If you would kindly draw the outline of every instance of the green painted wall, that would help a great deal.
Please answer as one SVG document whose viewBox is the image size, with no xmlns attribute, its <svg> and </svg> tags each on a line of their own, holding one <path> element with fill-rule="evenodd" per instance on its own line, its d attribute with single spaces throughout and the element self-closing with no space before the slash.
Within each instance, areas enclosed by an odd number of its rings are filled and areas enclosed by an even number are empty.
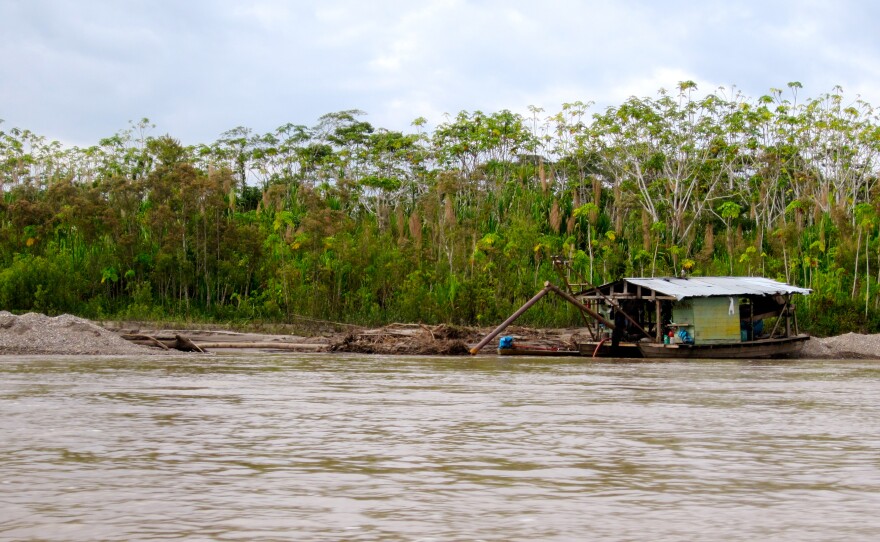
<svg viewBox="0 0 880 542">
<path fill-rule="evenodd" d="M 694 324 L 693 313 L 693 308 L 690 300 L 685 300 L 675 303 L 673 306 L 673 318 L 672 316 L 673 323 L 680 324 Z M 686 328 L 689 332 L 692 332 L 692 328 Z"/>
<path fill-rule="evenodd" d="M 730 297 L 708 297 L 706 298 L 694 298 L 676 303 L 673 307 L 673 322 L 677 324 L 692 324 L 683 328 L 693 335 L 695 344 L 711 344 L 737 342 L 741 340 L 740 328 L 739 305 L 739 298 L 734 298 L 732 316 L 730 312 Z"/>
</svg>

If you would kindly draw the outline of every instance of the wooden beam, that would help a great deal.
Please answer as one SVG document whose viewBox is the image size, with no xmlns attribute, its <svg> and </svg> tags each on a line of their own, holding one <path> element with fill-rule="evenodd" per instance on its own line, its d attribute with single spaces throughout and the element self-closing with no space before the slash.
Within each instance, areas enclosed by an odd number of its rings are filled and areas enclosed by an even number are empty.
<svg viewBox="0 0 880 542">
<path fill-rule="evenodd" d="M 759 321 L 768 318 L 781 315 L 780 311 L 776 310 L 777 311 L 771 311 L 760 314 L 754 315 L 753 318 L 755 321 Z"/>
<path fill-rule="evenodd" d="M 782 308 L 779 312 L 779 317 L 775 323 L 773 328 L 770 333 L 770 338 L 773 338 L 780 323 L 785 316 L 787 312 L 788 306 L 788 298 Z"/>
<path fill-rule="evenodd" d="M 603 300 L 609 298 L 617 300 L 618 299 L 641 299 L 649 301 L 652 301 L 656 299 L 668 301 L 678 301 L 674 296 L 664 296 L 662 295 L 658 296 L 654 293 L 646 298 L 644 295 L 632 294 L 624 294 L 618 293 L 616 294 L 609 294 L 608 296 L 598 295 L 585 295 L 581 296 L 582 299 L 597 300 Z"/>
</svg>

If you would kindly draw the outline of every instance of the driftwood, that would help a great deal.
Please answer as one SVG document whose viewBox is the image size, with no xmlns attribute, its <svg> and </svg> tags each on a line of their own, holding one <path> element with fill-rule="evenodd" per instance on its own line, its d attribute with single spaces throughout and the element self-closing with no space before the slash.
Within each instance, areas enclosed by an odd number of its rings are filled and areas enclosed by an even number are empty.
<svg viewBox="0 0 880 542">
<path fill-rule="evenodd" d="M 189 339 L 183 336 L 179 335 L 175 335 L 176 343 L 176 348 L 177 350 L 189 352 L 193 351 L 201 353 L 204 353 L 204 350 L 199 346 L 194 343 Z"/>
<path fill-rule="evenodd" d="M 387 336 L 412 337 L 420 335 L 426 331 L 418 324 L 410 325 L 392 324 L 385 327 L 377 329 L 364 330 L 353 334 L 363 336 Z M 429 329 L 428 331 L 433 336 Z"/>
<path fill-rule="evenodd" d="M 417 324 L 394 323 L 379 329 L 365 330 L 358 333 L 350 333 L 340 342 L 336 342 L 328 347 L 328 351 L 394 355 L 400 354 L 417 355 L 458 355 L 467 353 L 467 347 L 462 340 L 470 335 L 469 329 L 443 324 L 432 326 Z"/>
</svg>

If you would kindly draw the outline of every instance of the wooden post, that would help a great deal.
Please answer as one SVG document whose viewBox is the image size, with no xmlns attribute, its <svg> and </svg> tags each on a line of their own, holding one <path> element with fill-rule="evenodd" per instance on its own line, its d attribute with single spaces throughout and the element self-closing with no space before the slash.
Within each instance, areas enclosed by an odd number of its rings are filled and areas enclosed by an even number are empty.
<svg viewBox="0 0 880 542">
<path fill-rule="evenodd" d="M 786 337 L 791 337 L 791 298 L 791 294 L 788 294 L 787 300 L 786 304 L 788 308 L 786 311 Z"/>
<path fill-rule="evenodd" d="M 470 354 L 475 355 L 487 344 L 499 334 L 514 321 L 552 289 L 550 283 L 545 283 L 545 287 L 501 324 L 476 345 L 470 349 Z"/>
<path fill-rule="evenodd" d="M 656 327 L 656 342 L 659 344 L 663 342 L 662 339 L 661 313 L 661 307 L 660 300 L 656 299 L 656 292 L 654 293 L 655 303 L 655 313 L 656 321 L 655 325 Z"/>
<path fill-rule="evenodd" d="M 754 300 L 751 298 L 749 298 L 750 315 L 749 318 L 749 329 L 747 333 L 747 339 L 750 335 L 752 340 L 756 340 L 756 337 L 754 335 Z"/>
</svg>

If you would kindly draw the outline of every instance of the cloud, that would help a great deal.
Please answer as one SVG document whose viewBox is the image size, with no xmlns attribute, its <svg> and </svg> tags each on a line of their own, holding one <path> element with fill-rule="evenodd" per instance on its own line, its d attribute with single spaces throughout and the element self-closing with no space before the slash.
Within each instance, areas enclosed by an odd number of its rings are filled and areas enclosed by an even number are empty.
<svg viewBox="0 0 880 542">
<path fill-rule="evenodd" d="M 818 95 L 838 84 L 875 100 L 880 81 L 877 44 L 870 23 L 880 15 L 880 7 L 848 1 L 833 4 L 787 0 L 709 2 L 626 0 L 612 3 L 564 0 L 536 3 L 523 0 L 427 0 L 423 2 L 331 0 L 315 2 L 208 0 L 137 2 L 15 0 L 0 3 L 0 20 L 8 21 L 0 40 L 0 119 L 51 137 L 86 145 L 126 127 L 128 120 L 151 117 L 160 133 L 169 133 L 187 143 L 210 142 L 224 131 L 241 124 L 263 133 L 285 123 L 312 124 L 324 113 L 355 108 L 365 110 L 373 126 L 409 131 L 412 119 L 423 115 L 434 125 L 460 110 L 523 111 L 535 104 L 554 114 L 563 102 L 595 101 L 594 111 L 632 96 L 654 96 L 661 87 L 671 89 L 681 80 L 695 80 L 702 92 L 730 84 L 755 97 L 795 79 L 805 84 L 804 95 Z"/>
</svg>

